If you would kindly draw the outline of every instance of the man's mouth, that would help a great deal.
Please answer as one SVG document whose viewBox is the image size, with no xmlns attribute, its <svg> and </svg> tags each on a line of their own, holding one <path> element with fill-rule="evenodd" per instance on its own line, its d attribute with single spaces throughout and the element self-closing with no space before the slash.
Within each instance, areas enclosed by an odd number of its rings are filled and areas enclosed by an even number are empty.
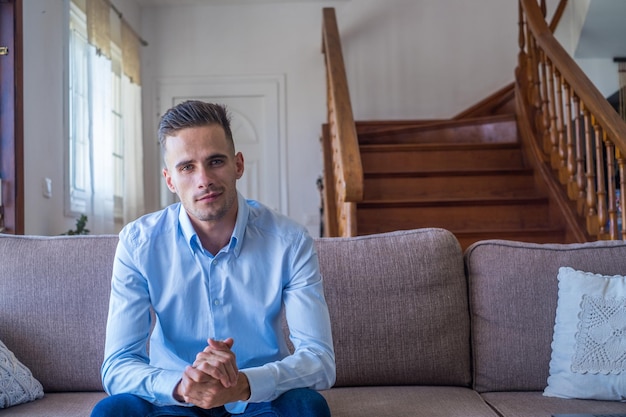
<svg viewBox="0 0 626 417">
<path fill-rule="evenodd" d="M 203 194 L 196 198 L 196 201 L 210 202 L 215 200 L 216 199 L 223 193 L 219 192 L 214 191 L 216 192 L 211 192 Z"/>
</svg>

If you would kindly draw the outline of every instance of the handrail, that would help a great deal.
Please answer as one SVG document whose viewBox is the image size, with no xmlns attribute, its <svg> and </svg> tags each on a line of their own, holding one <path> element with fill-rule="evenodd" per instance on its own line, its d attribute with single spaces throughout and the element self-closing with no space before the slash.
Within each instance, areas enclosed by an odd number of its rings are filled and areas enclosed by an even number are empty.
<svg viewBox="0 0 626 417">
<path fill-rule="evenodd" d="M 356 224 L 356 203 L 363 199 L 363 174 L 358 141 L 343 58 L 340 37 L 334 8 L 324 8 L 322 36 L 323 40 L 323 52 L 325 56 L 327 84 L 328 117 L 329 137 L 322 140 L 329 139 L 332 151 L 332 178 L 325 178 L 333 182 L 332 187 L 324 186 L 325 190 L 334 190 L 334 195 L 326 195 L 326 198 L 333 198 L 336 203 L 337 229 L 339 236 L 353 236 L 357 235 Z"/>
<path fill-rule="evenodd" d="M 578 214 L 586 219 L 586 231 L 589 236 L 599 239 L 626 239 L 626 231 L 620 224 L 626 225 L 626 213 L 618 207 L 625 207 L 626 163 L 626 124 L 555 38 L 545 21 L 545 0 L 541 0 L 541 5 L 535 0 L 519 0 L 519 44 L 520 48 L 517 81 L 523 94 L 521 98 L 531 120 L 538 148 L 542 149 L 545 160 L 549 164 L 576 208 Z"/>
<path fill-rule="evenodd" d="M 560 1 L 556 8 L 554 12 L 551 20 L 549 26 L 551 33 L 554 33 L 560 21 L 567 5 L 568 0 L 560 0 Z M 542 9 L 542 13 L 546 14 L 545 9 L 545 3 L 543 3 Z"/>
</svg>

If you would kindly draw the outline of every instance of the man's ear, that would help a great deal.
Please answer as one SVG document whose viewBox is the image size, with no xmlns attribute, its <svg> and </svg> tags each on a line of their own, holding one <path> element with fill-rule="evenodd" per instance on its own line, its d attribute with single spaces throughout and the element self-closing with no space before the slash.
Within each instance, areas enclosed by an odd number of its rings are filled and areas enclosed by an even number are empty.
<svg viewBox="0 0 626 417">
<path fill-rule="evenodd" d="M 244 172 L 244 160 L 243 156 L 241 152 L 238 152 L 235 156 L 236 172 L 237 174 L 236 179 L 240 179 Z"/>
<path fill-rule="evenodd" d="M 162 172 L 165 179 L 166 184 L 169 190 L 173 193 L 177 193 L 170 174 L 167 168 L 164 168 Z"/>
</svg>

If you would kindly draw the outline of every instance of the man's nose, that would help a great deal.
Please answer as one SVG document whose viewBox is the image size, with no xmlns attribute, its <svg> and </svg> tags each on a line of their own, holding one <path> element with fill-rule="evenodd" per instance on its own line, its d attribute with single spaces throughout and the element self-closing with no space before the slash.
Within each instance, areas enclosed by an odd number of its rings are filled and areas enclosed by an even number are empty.
<svg viewBox="0 0 626 417">
<path fill-rule="evenodd" d="M 198 181 L 200 187 L 207 187 L 214 183 L 213 182 L 214 180 L 210 170 L 208 167 L 202 167 L 199 171 L 199 177 Z"/>
</svg>

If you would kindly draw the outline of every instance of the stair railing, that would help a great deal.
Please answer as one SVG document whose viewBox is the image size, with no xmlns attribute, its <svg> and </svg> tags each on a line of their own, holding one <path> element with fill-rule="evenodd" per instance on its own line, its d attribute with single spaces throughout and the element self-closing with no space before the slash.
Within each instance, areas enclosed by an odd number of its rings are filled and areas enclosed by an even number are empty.
<svg viewBox="0 0 626 417">
<path fill-rule="evenodd" d="M 347 237 L 357 235 L 356 204 L 363 199 L 363 173 L 357 136 L 350 98 L 338 27 L 334 8 L 323 8 L 322 50 L 325 57 L 327 91 L 328 124 L 322 137 L 325 156 L 324 189 L 325 235 Z"/>
<path fill-rule="evenodd" d="M 620 208 L 625 207 L 626 165 L 626 124 L 555 38 L 545 21 L 546 8 L 545 0 L 519 0 L 519 51 L 516 77 L 519 91 L 518 104 L 523 107 L 522 112 L 529 120 L 536 146 L 545 166 L 550 167 L 553 176 L 558 178 L 562 191 L 569 199 L 572 208 L 580 218 L 584 218 L 584 228 L 591 239 L 626 239 L 626 211 Z"/>
</svg>

